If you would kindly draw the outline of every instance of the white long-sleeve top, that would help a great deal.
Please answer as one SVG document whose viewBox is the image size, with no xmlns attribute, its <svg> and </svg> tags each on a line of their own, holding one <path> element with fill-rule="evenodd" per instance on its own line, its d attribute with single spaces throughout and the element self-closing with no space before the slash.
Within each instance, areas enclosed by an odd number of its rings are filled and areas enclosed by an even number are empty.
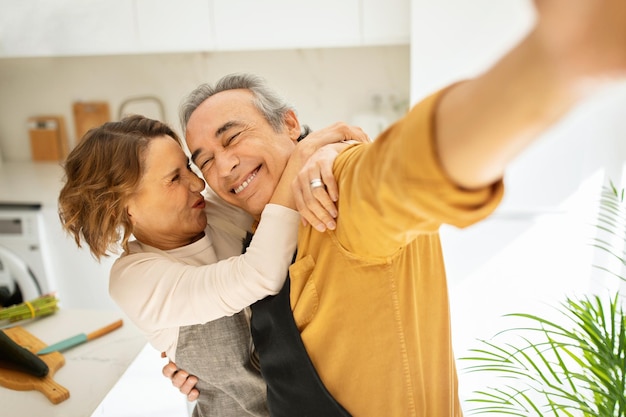
<svg viewBox="0 0 626 417">
<path fill-rule="evenodd" d="M 297 212 L 282 206 L 270 204 L 264 210 L 252 241 L 245 254 L 241 255 L 242 243 L 252 223 L 250 216 L 236 208 L 214 201 L 207 203 L 208 226 L 204 237 L 198 241 L 180 248 L 164 251 L 136 241 L 129 242 L 129 251 L 124 253 L 113 264 L 110 275 L 109 290 L 112 298 L 143 333 L 157 350 L 164 352 L 174 362 L 179 326 L 200 324 L 236 313 L 268 295 L 276 294 L 282 286 L 295 250 L 300 217 Z"/>
</svg>

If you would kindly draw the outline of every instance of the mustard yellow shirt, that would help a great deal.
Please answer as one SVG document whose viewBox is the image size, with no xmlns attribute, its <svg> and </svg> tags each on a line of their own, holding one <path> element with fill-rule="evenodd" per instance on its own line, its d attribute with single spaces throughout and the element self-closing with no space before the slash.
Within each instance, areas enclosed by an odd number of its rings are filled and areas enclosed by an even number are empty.
<svg viewBox="0 0 626 417">
<path fill-rule="evenodd" d="M 357 145 L 343 152 L 336 160 L 334 168 L 340 191 L 338 225 L 336 230 L 320 233 L 309 227 L 300 227 L 296 262 L 290 267 L 291 285 L 290 299 L 295 320 L 310 358 L 327 389 L 352 415 L 359 417 L 403 416 L 441 417 L 462 415 L 458 397 L 456 368 L 452 349 L 448 293 L 438 229 L 443 223 L 464 227 L 484 218 L 496 207 L 503 193 L 502 181 L 479 190 L 461 190 L 448 179 L 440 167 L 434 147 L 433 114 L 439 93 L 421 102 L 371 144 Z"/>
</svg>

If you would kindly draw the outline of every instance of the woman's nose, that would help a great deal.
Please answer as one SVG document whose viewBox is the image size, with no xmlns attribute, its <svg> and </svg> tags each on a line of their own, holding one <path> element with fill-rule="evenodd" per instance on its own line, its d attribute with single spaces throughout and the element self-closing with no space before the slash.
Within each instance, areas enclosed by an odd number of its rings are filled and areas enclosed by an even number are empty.
<svg viewBox="0 0 626 417">
<path fill-rule="evenodd" d="M 202 191 L 204 188 L 204 180 L 203 180 L 197 176 L 194 172 L 190 172 L 187 174 L 187 178 L 189 189 L 194 192 Z"/>
</svg>

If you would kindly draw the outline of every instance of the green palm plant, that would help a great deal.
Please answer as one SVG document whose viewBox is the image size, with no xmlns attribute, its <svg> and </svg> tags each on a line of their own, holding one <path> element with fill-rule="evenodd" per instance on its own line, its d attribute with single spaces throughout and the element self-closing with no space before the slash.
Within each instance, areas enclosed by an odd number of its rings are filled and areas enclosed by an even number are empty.
<svg viewBox="0 0 626 417">
<path fill-rule="evenodd" d="M 605 297 L 590 295 L 578 299 L 568 298 L 557 307 L 558 319 L 547 319 L 536 315 L 520 313 L 508 315 L 528 324 L 503 331 L 490 341 L 481 340 L 479 348 L 470 350 L 469 356 L 461 359 L 470 363 L 465 369 L 469 372 L 485 373 L 497 377 L 500 385 L 477 391 L 467 401 L 472 405 L 469 414 L 490 414 L 524 416 L 567 416 L 626 417 L 626 316 L 621 295 L 616 292 Z M 618 260 L 621 266 L 626 266 L 623 251 L 616 250 L 626 242 L 626 208 L 623 189 L 620 193 L 612 184 L 602 191 L 597 227 L 605 237 L 594 238 L 593 245 Z M 624 277 L 603 266 L 595 266 L 625 281 Z M 512 336 L 501 342 L 504 336 Z"/>
</svg>

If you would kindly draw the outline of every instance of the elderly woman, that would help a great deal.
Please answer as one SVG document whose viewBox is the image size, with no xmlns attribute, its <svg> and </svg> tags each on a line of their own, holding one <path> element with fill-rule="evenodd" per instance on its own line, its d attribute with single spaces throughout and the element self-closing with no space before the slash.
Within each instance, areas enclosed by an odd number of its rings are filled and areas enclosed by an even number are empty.
<svg viewBox="0 0 626 417">
<path fill-rule="evenodd" d="M 193 415 L 246 416 L 267 416 L 266 388 L 258 369 L 251 341 L 246 307 L 265 296 L 277 293 L 282 286 L 295 249 L 297 230 L 300 217 L 296 211 L 290 187 L 292 180 L 313 151 L 323 145 L 345 139 L 344 132 L 334 132 L 331 128 L 298 144 L 275 193 L 263 212 L 248 250 L 241 256 L 242 243 L 254 222 L 248 215 L 214 197 L 204 198 L 205 183 L 192 170 L 176 134 L 166 124 L 139 116 L 131 116 L 119 122 L 111 122 L 88 132 L 65 162 L 65 184 L 59 196 L 59 215 L 64 228 L 72 235 L 79 247 L 84 241 L 95 258 L 100 259 L 121 246 L 123 253 L 115 262 L 111 270 L 109 288 L 112 298 L 146 336 L 155 348 L 166 353 L 167 357 L 198 377 L 200 395 Z M 355 128 L 353 137 L 361 138 L 363 133 Z"/>
</svg>

